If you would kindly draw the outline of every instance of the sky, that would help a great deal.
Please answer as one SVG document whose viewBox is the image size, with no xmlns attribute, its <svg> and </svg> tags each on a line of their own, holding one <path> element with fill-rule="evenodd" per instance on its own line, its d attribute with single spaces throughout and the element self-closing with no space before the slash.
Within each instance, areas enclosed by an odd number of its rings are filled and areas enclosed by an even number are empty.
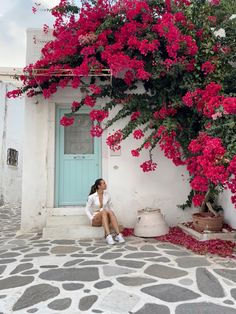
<svg viewBox="0 0 236 314">
<path fill-rule="evenodd" d="M 50 13 L 42 10 L 37 12 L 37 13 L 33 15 L 32 8 L 35 2 L 41 3 L 41 8 L 50 8 L 54 6 L 59 3 L 59 0 L 40 0 L 36 1 L 30 0 L 2 0 L 0 8 L 0 67 L 20 67 L 20 68 L 25 66 L 26 52 L 26 28 L 42 28 L 43 24 L 46 24 L 52 27 L 54 20 L 50 14 Z"/>
</svg>

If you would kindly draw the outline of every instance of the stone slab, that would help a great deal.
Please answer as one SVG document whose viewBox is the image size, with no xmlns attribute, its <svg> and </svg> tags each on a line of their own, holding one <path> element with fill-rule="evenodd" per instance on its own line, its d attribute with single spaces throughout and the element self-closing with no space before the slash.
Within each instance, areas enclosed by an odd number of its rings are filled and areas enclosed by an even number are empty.
<svg viewBox="0 0 236 314">
<path fill-rule="evenodd" d="M 129 292 L 127 292 L 120 290 L 113 289 L 112 291 L 107 294 L 99 305 L 99 308 L 105 311 L 105 313 L 123 313 L 121 314 L 128 313 L 133 309 L 135 305 L 139 302 L 140 298 L 139 296 Z"/>
</svg>

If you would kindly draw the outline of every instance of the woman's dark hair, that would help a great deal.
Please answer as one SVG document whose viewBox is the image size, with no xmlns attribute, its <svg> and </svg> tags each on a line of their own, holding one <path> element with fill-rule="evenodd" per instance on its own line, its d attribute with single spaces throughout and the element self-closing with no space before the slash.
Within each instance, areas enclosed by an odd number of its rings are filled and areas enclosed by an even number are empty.
<svg viewBox="0 0 236 314">
<path fill-rule="evenodd" d="M 94 184 L 94 185 L 91 186 L 91 189 L 89 195 L 93 194 L 94 193 L 97 191 L 98 187 L 98 186 L 102 183 L 100 182 L 104 180 L 101 178 L 100 178 L 96 180 Z"/>
</svg>

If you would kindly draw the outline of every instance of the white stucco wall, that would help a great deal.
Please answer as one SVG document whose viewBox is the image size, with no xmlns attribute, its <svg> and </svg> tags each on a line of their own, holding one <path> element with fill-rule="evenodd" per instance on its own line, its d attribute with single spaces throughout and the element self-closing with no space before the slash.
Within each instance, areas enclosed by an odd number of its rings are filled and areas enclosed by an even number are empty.
<svg viewBox="0 0 236 314">
<path fill-rule="evenodd" d="M 0 203 L 10 203 L 21 202 L 22 170 L 22 149 L 23 135 L 24 113 L 24 98 L 10 99 L 6 98 L 6 92 L 18 88 L 14 85 L 8 83 L 0 82 Z M 10 148 L 14 149 L 18 151 L 18 166 L 11 166 L 7 164 L 7 150 Z"/>
<path fill-rule="evenodd" d="M 111 194 L 116 214 L 120 223 L 127 227 L 133 227 L 136 219 L 137 211 L 145 207 L 160 208 L 166 220 L 169 225 L 175 225 L 179 222 L 191 220 L 192 209 L 181 210 L 176 205 L 184 203 L 190 190 L 188 182 L 188 176 L 184 167 L 175 167 L 169 159 L 168 161 L 158 149 L 154 154 L 154 160 L 157 161 L 158 167 L 156 171 L 152 173 L 143 173 L 139 166 L 144 161 L 149 159 L 147 155 L 140 158 L 135 158 L 131 156 L 130 151 L 138 146 L 138 142 L 130 138 L 123 143 L 120 153 L 116 154 L 110 151 L 105 142 L 107 133 L 118 129 L 122 126 L 122 122 L 104 134 L 102 138 L 102 177 L 108 182 L 108 188 Z M 61 106 L 67 104 L 69 108 L 74 99 L 78 101 L 79 91 L 67 87 L 66 89 L 60 90 L 47 101 L 40 96 L 26 100 L 25 109 L 24 154 L 23 174 L 22 197 L 22 231 L 36 231 L 40 230 L 44 227 L 47 215 L 50 209 L 54 207 L 55 155 L 55 118 L 56 106 Z M 45 42 L 42 33 L 38 30 L 28 30 L 27 59 L 27 63 L 35 61 L 40 55 L 39 46 L 33 44 L 33 39 L 36 35 L 41 43 Z"/>
<path fill-rule="evenodd" d="M 221 205 L 224 211 L 224 221 L 228 224 L 233 228 L 236 229 L 236 209 L 233 204 L 232 205 L 231 198 L 232 194 L 230 190 L 226 189 L 223 193 L 219 195 L 219 202 Z"/>
<path fill-rule="evenodd" d="M 25 117 L 24 140 L 24 147 L 23 145 L 24 152 L 22 184 L 22 229 L 27 231 L 37 229 L 35 230 L 40 230 L 44 224 L 45 220 L 42 221 L 41 211 L 46 205 L 47 197 L 46 193 L 47 189 L 47 169 L 46 165 L 47 161 L 47 149 L 48 145 L 47 141 L 48 137 L 48 108 L 46 104 L 41 102 L 37 104 L 31 99 L 26 99 L 25 108 Z"/>
<path fill-rule="evenodd" d="M 176 167 L 168 160 L 163 155 L 163 153 L 157 150 L 154 157 L 158 164 L 158 168 L 156 172 L 152 173 L 143 173 L 139 166 L 141 162 L 147 160 L 149 156 L 144 156 L 140 158 L 131 157 L 130 150 L 137 147 L 138 142 L 128 138 L 123 144 L 120 153 L 116 154 L 109 150 L 105 142 L 107 133 L 114 131 L 111 129 L 106 132 L 102 138 L 102 176 L 107 181 L 109 190 L 111 194 L 115 210 L 120 223 L 128 227 L 134 226 L 137 210 L 146 207 L 160 208 L 165 216 L 168 224 L 174 225 L 181 221 L 189 220 L 192 213 L 191 209 L 183 211 L 177 207 L 177 204 L 181 204 L 185 201 L 189 191 L 189 186 L 187 180 L 187 174 L 184 167 Z M 45 220 L 47 215 L 47 209 L 54 207 L 55 150 L 55 114 L 57 106 L 61 106 L 66 104 L 70 107 L 71 102 L 78 98 L 78 90 L 69 88 L 58 91 L 54 96 L 50 98 L 50 102 L 46 101 L 40 96 L 33 99 L 27 99 L 25 106 L 25 130 L 24 153 L 23 189 L 22 210 L 22 230 L 41 230 L 45 224 Z M 121 125 L 117 124 L 114 129 L 119 129 Z"/>
<path fill-rule="evenodd" d="M 176 205 L 184 203 L 190 190 L 186 180 L 187 176 L 184 167 L 177 168 L 168 160 L 163 156 L 163 153 L 158 150 L 154 153 L 154 158 L 158 165 L 157 171 L 150 173 L 143 173 L 140 164 L 144 161 L 149 159 L 147 154 L 145 157 L 137 158 L 131 156 L 130 151 L 131 146 L 135 147 L 132 139 L 129 139 L 122 145 L 120 157 L 109 156 L 108 177 L 109 186 L 112 196 L 114 205 L 117 210 L 117 216 L 122 223 L 127 226 L 133 226 L 137 215 L 137 210 L 147 207 L 156 208 L 160 208 L 166 219 L 168 225 L 175 225 L 179 222 L 186 221 L 193 211 L 189 210 L 184 211 L 178 208 Z"/>
</svg>

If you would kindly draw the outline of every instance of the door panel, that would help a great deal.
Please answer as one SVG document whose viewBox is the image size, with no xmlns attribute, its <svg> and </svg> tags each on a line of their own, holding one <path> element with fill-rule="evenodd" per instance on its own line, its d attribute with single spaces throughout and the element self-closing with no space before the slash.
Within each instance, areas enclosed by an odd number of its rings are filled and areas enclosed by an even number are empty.
<svg viewBox="0 0 236 314">
<path fill-rule="evenodd" d="M 91 186 L 96 179 L 101 176 L 101 144 L 99 138 L 92 138 L 90 135 L 90 131 L 92 124 L 88 112 L 81 112 L 75 116 L 75 121 L 72 126 L 64 127 L 59 124 L 60 119 L 68 110 L 59 108 L 57 112 L 57 148 L 56 187 L 56 202 L 57 206 L 68 206 L 85 205 Z"/>
</svg>

